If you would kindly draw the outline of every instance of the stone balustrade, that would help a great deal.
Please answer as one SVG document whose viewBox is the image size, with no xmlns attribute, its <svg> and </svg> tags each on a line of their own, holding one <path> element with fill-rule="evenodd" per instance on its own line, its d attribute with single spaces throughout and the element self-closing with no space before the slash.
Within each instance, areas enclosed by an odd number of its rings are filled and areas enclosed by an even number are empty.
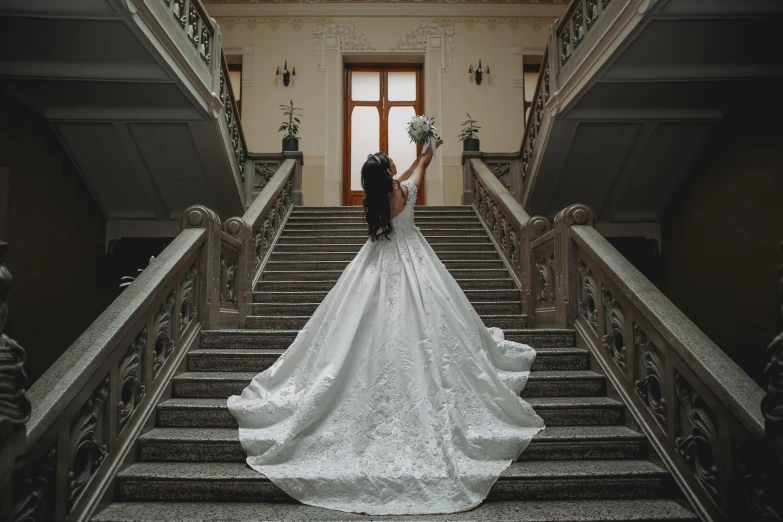
<svg viewBox="0 0 783 522">
<path fill-rule="evenodd" d="M 23 368 L 24 350 L 4 335 L 0 338 L 0 379 L 2 383 L 0 416 L 1 454 L 3 513 L 12 513 L 10 520 L 89 520 L 122 465 L 134 458 L 133 445 L 190 349 L 198 346 L 200 330 L 243 327 L 252 307 L 252 286 L 301 190 L 301 155 L 295 153 L 283 161 L 244 216 L 231 218 L 222 223 L 216 213 L 199 205 L 185 210 L 180 234 L 169 245 L 27 392 Z M 8 245 L 0 242 L 0 334 L 5 323 L 10 275 L 3 262 Z"/>
<path fill-rule="evenodd" d="M 625 404 L 634 422 L 642 429 L 703 520 L 776 520 L 770 513 L 778 513 L 781 494 L 779 438 L 771 437 L 768 445 L 761 407 L 763 390 L 594 229 L 594 214 L 585 205 L 571 205 L 557 214 L 552 225 L 545 217 L 528 215 L 481 160 L 475 157 L 465 162 L 465 185 L 474 187 L 465 193 L 512 269 L 523 297 L 523 313 L 530 328 L 575 328 L 579 345 L 588 349 Z M 781 425 L 781 338 L 770 346 L 768 409 L 767 424 Z"/>
</svg>

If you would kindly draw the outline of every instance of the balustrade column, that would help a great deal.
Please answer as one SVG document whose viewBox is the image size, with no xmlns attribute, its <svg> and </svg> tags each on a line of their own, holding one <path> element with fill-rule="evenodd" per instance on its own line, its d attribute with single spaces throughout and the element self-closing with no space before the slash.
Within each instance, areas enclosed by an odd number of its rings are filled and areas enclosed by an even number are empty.
<svg viewBox="0 0 783 522">
<path fill-rule="evenodd" d="M 202 206 L 193 206 L 186 210 L 182 220 L 182 229 L 193 228 L 203 228 L 206 233 L 205 243 L 201 251 L 199 262 L 199 273 L 204 275 L 199 279 L 200 283 L 197 290 L 199 301 L 205 304 L 200 310 L 199 320 L 203 329 L 211 329 L 218 328 L 220 316 L 220 244 L 221 222 L 218 216 L 214 211 Z"/>
<path fill-rule="evenodd" d="M 576 204 L 568 207 L 557 214 L 554 221 L 555 241 L 554 292 L 556 292 L 555 307 L 555 320 L 558 327 L 567 328 L 574 324 L 578 302 L 578 261 L 575 248 L 572 247 L 569 228 L 574 225 L 594 226 L 595 218 L 594 213 L 586 206 L 582 204 Z"/>
<path fill-rule="evenodd" d="M 299 151 L 287 151 L 283 153 L 284 159 L 293 159 L 295 162 L 294 172 L 292 178 L 292 185 L 291 190 L 292 204 L 295 206 L 302 205 L 302 178 L 303 152 Z"/>
<path fill-rule="evenodd" d="M 242 249 L 239 255 L 236 272 L 236 281 L 235 281 L 239 312 L 239 326 L 244 328 L 246 317 L 252 314 L 253 295 L 252 280 L 253 270 L 255 266 L 253 239 L 253 234 L 250 225 L 240 217 L 233 217 L 226 221 L 224 225 L 224 230 L 227 234 L 236 239 L 242 244 Z"/>
</svg>

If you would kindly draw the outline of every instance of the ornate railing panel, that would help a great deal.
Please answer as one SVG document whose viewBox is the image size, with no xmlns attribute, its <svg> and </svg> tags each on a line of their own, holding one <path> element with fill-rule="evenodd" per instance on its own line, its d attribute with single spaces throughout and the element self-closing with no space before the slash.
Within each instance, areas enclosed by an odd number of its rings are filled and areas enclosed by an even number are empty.
<svg viewBox="0 0 783 522">
<path fill-rule="evenodd" d="M 780 464 L 782 430 L 766 439 L 761 407 L 763 390 L 595 230 L 593 213 L 583 205 L 573 205 L 558 213 L 552 226 L 544 217 L 529 217 L 486 166 L 476 157 L 466 163 L 465 175 L 472 185 L 472 204 L 512 270 L 523 295 L 523 310 L 531 327 L 575 327 L 579 344 L 588 348 L 702 519 L 712 521 L 757 520 L 779 520 L 783 483 Z M 767 373 L 771 385 L 764 404 L 768 425 L 781 426 L 781 337 L 772 342 Z"/>
<path fill-rule="evenodd" d="M 209 66 L 212 59 L 212 47 L 215 35 L 215 26 L 201 3 L 196 0 L 159 0 L 164 4 L 187 37 L 193 46 L 198 52 L 202 60 Z"/>
<path fill-rule="evenodd" d="M 550 54 L 548 48 L 545 52 L 542 63 L 542 67 L 536 87 L 533 99 L 533 102 L 528 120 L 525 124 L 525 130 L 520 151 L 521 163 L 521 173 L 519 185 L 520 194 L 527 181 L 529 172 L 532 165 L 536 148 L 537 138 L 540 133 L 545 114 L 545 107 L 550 97 L 550 77 L 551 73 L 550 62 Z"/>
<path fill-rule="evenodd" d="M 234 160 L 243 182 L 245 181 L 245 165 L 247 149 L 239 115 L 239 110 L 230 81 L 227 62 L 224 55 L 221 50 L 221 61 L 219 85 L 220 92 L 219 95 L 222 106 L 221 116 L 225 122 L 228 138 L 230 142 Z"/>
<path fill-rule="evenodd" d="M 301 194 L 301 162 L 295 159 L 286 159 L 275 174 L 267 182 L 264 188 L 248 209 L 242 219 L 246 222 L 249 228 L 249 235 L 247 251 L 252 253 L 252 257 L 247 260 L 247 275 L 251 288 L 255 285 L 262 270 L 265 265 L 273 246 L 289 215 L 294 205 L 301 203 L 297 200 L 297 194 Z"/>
<path fill-rule="evenodd" d="M 134 443 L 188 349 L 195 344 L 201 329 L 215 323 L 216 315 L 212 310 L 217 288 L 213 283 L 220 253 L 220 222 L 214 213 L 202 207 L 190 207 L 183 218 L 183 230 L 174 240 L 110 306 L 34 385 L 29 392 L 32 410 L 26 433 L 27 450 L 23 465 L 14 476 L 12 490 L 14 520 L 87 520 L 91 515 Z"/>
<path fill-rule="evenodd" d="M 761 520 L 751 517 L 746 509 L 746 495 L 757 495 L 748 489 L 747 469 L 758 466 L 760 462 L 748 462 L 748 449 L 764 438 L 764 428 L 759 406 L 763 392 L 736 364 L 602 237 L 592 226 L 572 223 L 567 232 L 569 245 L 577 270 L 576 312 L 574 322 L 579 337 L 587 344 L 669 468 L 674 473 L 693 505 L 705 520 Z M 567 209 L 571 215 L 580 211 L 591 217 L 590 209 L 577 205 Z"/>
</svg>

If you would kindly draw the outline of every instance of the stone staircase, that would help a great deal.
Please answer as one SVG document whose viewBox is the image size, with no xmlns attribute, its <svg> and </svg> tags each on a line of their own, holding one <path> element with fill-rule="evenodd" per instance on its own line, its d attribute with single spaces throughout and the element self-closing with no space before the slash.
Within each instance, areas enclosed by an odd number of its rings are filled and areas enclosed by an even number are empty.
<svg viewBox="0 0 783 522">
<path fill-rule="evenodd" d="M 95 522 L 163 520 L 288 520 L 292 521 L 384 519 L 314 508 L 296 503 L 261 475 L 245 466 L 235 421 L 226 408 L 226 397 L 241 392 L 254 375 L 270 366 L 288 346 L 366 239 L 360 208 L 294 208 L 254 294 L 253 315 L 247 318 L 247 330 L 202 331 L 200 348 L 187 355 L 187 371 L 173 378 L 171 396 L 158 405 L 154 428 L 139 437 L 136 461 L 117 474 L 113 503 L 92 518 Z M 487 325 L 504 328 L 507 338 L 533 345 L 539 352 L 523 394 L 548 425 L 494 485 L 487 501 L 473 511 L 451 515 L 397 518 L 407 520 L 622 521 L 697 521 L 697 516 L 673 499 L 682 497 L 666 469 L 648 459 L 653 456 L 644 435 L 625 426 L 624 404 L 608 397 L 605 376 L 591 371 L 589 351 L 575 347 L 573 330 L 524 330 L 519 292 L 472 207 L 416 207 L 416 223 L 466 293 Z"/>
</svg>

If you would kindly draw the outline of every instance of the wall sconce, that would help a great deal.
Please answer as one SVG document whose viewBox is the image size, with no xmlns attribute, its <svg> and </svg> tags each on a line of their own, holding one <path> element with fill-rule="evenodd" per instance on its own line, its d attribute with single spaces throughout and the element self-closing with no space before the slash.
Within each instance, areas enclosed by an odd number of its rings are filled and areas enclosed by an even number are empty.
<svg viewBox="0 0 783 522">
<path fill-rule="evenodd" d="M 474 70 L 471 64 L 469 70 L 469 74 L 474 75 L 475 73 L 475 83 L 479 86 L 482 82 L 483 76 L 484 74 L 489 75 L 490 71 L 488 66 L 482 68 L 481 60 L 479 60 L 478 68 Z"/>
<path fill-rule="evenodd" d="M 276 76 L 279 77 L 282 72 L 284 86 L 289 86 L 291 78 L 295 76 L 295 67 L 289 72 L 287 68 L 287 59 L 282 70 L 278 65 L 276 72 Z"/>
</svg>

